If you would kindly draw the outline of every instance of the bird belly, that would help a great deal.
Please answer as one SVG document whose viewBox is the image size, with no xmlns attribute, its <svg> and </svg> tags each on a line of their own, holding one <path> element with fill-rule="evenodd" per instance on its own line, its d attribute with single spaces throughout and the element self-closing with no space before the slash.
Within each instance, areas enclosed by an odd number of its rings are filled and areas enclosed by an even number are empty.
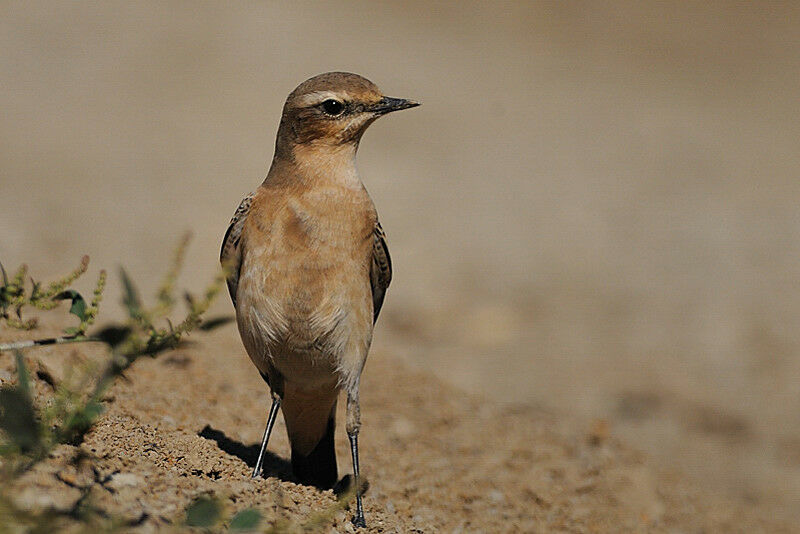
<svg viewBox="0 0 800 534">
<path fill-rule="evenodd" d="M 240 331 L 251 359 L 261 372 L 269 376 L 276 374 L 288 385 L 305 390 L 325 389 L 338 386 L 351 380 L 353 361 L 361 359 L 355 353 L 364 355 L 371 339 L 371 298 L 368 273 L 358 261 L 331 261 L 337 256 L 318 251 L 301 254 L 274 249 L 249 265 L 245 264 L 239 284 L 237 314 Z"/>
</svg>

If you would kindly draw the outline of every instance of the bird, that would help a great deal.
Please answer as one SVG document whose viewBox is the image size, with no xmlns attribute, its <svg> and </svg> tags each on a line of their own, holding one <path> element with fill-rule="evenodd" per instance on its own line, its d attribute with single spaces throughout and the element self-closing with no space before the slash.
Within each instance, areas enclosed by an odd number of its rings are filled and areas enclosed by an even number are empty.
<svg viewBox="0 0 800 534">
<path fill-rule="evenodd" d="M 261 476 L 266 449 L 279 409 L 283 414 L 290 443 L 292 472 L 301 483 L 325 489 L 335 486 L 338 476 L 334 442 L 336 407 L 341 392 L 346 395 L 346 428 L 352 459 L 356 498 L 355 527 L 365 527 L 359 466 L 358 437 L 361 425 L 359 386 L 377 320 L 393 273 L 385 235 L 372 200 L 358 174 L 355 163 L 359 143 L 367 127 L 385 114 L 421 105 L 416 101 L 385 96 L 375 84 L 358 74 L 332 71 L 309 78 L 294 89 L 285 101 L 275 143 L 274 157 L 264 182 L 240 203 L 224 236 L 220 255 L 244 348 L 269 388 L 272 400 L 253 477 Z"/>
</svg>

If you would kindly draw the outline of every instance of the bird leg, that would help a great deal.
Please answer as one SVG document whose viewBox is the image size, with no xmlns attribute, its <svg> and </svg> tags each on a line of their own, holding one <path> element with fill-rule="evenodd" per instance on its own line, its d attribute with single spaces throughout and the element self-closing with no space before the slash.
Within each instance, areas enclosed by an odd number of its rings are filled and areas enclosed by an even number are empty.
<svg viewBox="0 0 800 534">
<path fill-rule="evenodd" d="M 350 443 L 353 465 L 354 480 L 356 489 L 356 514 L 352 521 L 353 525 L 357 527 L 366 527 L 362 503 L 362 491 L 359 476 L 358 441 L 358 435 L 360 428 L 360 410 L 357 385 L 354 393 L 348 393 L 347 406 L 347 433 Z"/>
<path fill-rule="evenodd" d="M 280 408 L 281 400 L 277 394 L 273 393 L 272 395 L 273 399 L 262 441 L 258 458 L 251 478 L 256 478 L 262 474 L 263 468 L 263 463 L 268 441 L 276 419 L 279 408 Z"/>
</svg>

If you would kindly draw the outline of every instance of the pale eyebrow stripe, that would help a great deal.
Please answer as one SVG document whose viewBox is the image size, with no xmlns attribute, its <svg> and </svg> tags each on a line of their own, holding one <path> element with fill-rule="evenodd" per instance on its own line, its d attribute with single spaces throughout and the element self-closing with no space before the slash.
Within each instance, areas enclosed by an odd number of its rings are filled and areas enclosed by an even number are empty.
<svg viewBox="0 0 800 534">
<path fill-rule="evenodd" d="M 329 99 L 334 99 L 340 101 L 344 100 L 347 95 L 343 94 L 339 94 L 329 91 L 316 91 L 305 95 L 300 99 L 300 103 L 305 106 L 310 106 L 318 104 Z"/>
</svg>

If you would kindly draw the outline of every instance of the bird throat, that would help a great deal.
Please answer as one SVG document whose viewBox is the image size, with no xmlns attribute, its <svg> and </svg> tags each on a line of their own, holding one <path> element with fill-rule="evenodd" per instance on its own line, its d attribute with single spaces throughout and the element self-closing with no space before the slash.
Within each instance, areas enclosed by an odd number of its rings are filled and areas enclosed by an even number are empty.
<svg viewBox="0 0 800 534">
<path fill-rule="evenodd" d="M 355 161 L 357 149 L 357 143 L 347 143 L 336 145 L 310 143 L 292 146 L 292 159 L 291 163 L 294 168 L 294 174 L 297 179 L 315 184 L 327 184 L 345 187 L 349 189 L 358 190 L 364 188 L 356 169 Z"/>
</svg>

